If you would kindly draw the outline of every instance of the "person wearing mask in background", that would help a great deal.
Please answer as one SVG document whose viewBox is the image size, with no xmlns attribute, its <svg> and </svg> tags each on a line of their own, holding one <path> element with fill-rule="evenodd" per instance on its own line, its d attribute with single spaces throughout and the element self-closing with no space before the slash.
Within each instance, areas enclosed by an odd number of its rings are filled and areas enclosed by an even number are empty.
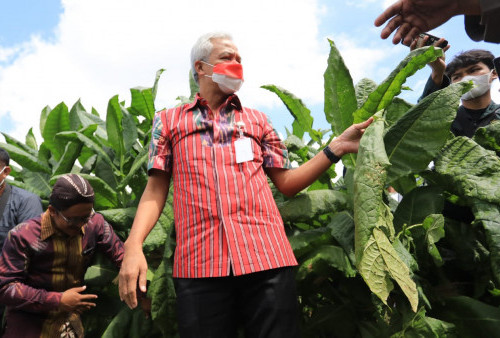
<svg viewBox="0 0 500 338">
<path fill-rule="evenodd" d="M 344 154 L 358 151 L 360 137 L 373 119 L 351 126 L 313 158 L 298 168 L 291 170 L 286 148 L 271 125 L 266 115 L 256 110 L 243 107 L 235 93 L 244 81 L 240 53 L 228 34 L 209 33 L 199 38 L 191 50 L 192 73 L 199 86 L 199 92 L 192 103 L 158 112 L 154 118 L 148 168 L 149 180 L 140 201 L 130 234 L 125 243 L 125 254 L 119 277 L 120 297 L 132 308 L 137 306 L 137 285 L 142 292 L 146 292 L 147 263 L 142 250 L 142 243 L 157 221 L 164 207 L 172 178 L 174 193 L 174 216 L 176 231 L 176 245 L 173 272 L 177 298 L 177 311 L 180 337 L 236 337 L 239 324 L 244 327 L 246 337 L 298 337 L 298 311 L 295 284 L 294 267 L 297 263 L 286 235 L 283 223 L 267 180 L 266 174 L 280 191 L 288 196 L 292 196 L 312 183 Z"/>
<path fill-rule="evenodd" d="M 446 66 L 444 56 L 429 64 L 432 70 L 431 75 L 426 84 L 421 99 L 438 90 L 446 87 L 453 83 L 464 81 L 472 81 L 475 87 L 463 95 L 460 107 L 458 109 L 456 117 L 451 126 L 451 130 L 455 136 L 463 136 L 472 137 L 479 127 L 483 127 L 495 120 L 500 120 L 500 104 L 495 103 L 492 99 L 491 94 L 491 87 L 492 81 L 498 78 L 494 65 L 494 55 L 490 52 L 486 50 L 475 49 L 463 52 L 458 55 Z M 420 46 L 417 38 L 410 46 L 411 50 Z M 441 39 L 435 42 L 435 45 L 439 45 L 445 39 Z M 449 47 L 449 45 L 444 48 L 445 52 Z"/>
<path fill-rule="evenodd" d="M 487 42 L 500 43 L 500 0 L 398 0 L 375 19 L 375 26 L 380 26 L 387 22 L 381 33 L 381 38 L 386 39 L 396 30 L 392 40 L 394 44 L 401 42 L 408 46 L 418 37 L 420 33 L 424 33 L 437 27 L 448 21 L 452 17 L 458 15 L 465 15 L 465 29 L 470 38 L 475 41 L 479 41 L 483 40 Z"/>
<path fill-rule="evenodd" d="M 43 211 L 40 198 L 34 194 L 25 190 L 8 184 L 6 179 L 11 172 L 10 163 L 10 157 L 7 151 L 0 147 L 0 250 L 2 247 L 8 232 L 8 231 L 16 225 L 28 219 L 41 215 Z"/>
<path fill-rule="evenodd" d="M 456 56 L 447 66 L 444 55 L 430 64 L 432 71 L 424 89 L 421 99 L 436 91 L 446 87 L 453 83 L 464 81 L 473 81 L 474 87 L 462 96 L 462 100 L 450 129 L 455 136 L 473 137 L 478 128 L 486 126 L 496 120 L 500 120 L 500 104 L 496 104 L 491 97 L 491 84 L 493 80 L 498 78 L 494 65 L 494 56 L 490 51 L 477 49 L 463 52 Z M 446 217 L 469 224 L 473 222 L 474 216 L 470 208 L 445 201 L 443 213 Z M 415 39 L 409 48 L 414 49 L 425 43 L 427 36 L 423 39 Z M 434 43 L 436 46 L 443 42 L 443 37 Z M 442 50 L 447 51 L 449 45 Z"/>
<path fill-rule="evenodd" d="M 0 259 L 0 303 L 6 305 L 6 324 L 4 338 L 65 337 L 83 337 L 83 329 L 80 317 L 81 313 L 95 306 L 96 295 L 83 293 L 86 288 L 83 284 L 84 275 L 96 251 L 101 251 L 119 268 L 123 257 L 123 244 L 113 231 L 112 227 L 105 221 L 102 215 L 94 212 L 94 190 L 87 180 L 76 174 L 68 174 L 60 177 L 56 182 L 51 192 L 48 209 L 42 215 L 19 224 L 9 232 Z"/>
</svg>

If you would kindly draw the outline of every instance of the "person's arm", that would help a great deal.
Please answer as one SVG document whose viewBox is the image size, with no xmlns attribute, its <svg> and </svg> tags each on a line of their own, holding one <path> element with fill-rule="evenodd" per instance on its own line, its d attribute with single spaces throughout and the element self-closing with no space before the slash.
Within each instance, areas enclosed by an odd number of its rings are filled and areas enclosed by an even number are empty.
<svg viewBox="0 0 500 338">
<path fill-rule="evenodd" d="M 385 22 L 386 24 L 381 33 L 381 38 L 386 39 L 395 31 L 392 42 L 396 44 L 400 42 L 409 46 L 412 41 L 421 33 L 429 31 L 439 26 L 447 21 L 453 16 L 462 14 L 475 15 L 479 15 L 481 10 L 479 0 L 399 0 L 389 7 L 375 19 L 375 26 L 382 26 Z"/>
<path fill-rule="evenodd" d="M 21 223 L 27 220 L 41 215 L 43 212 L 41 201 L 39 197 L 33 194 L 29 193 L 24 193 L 26 194 L 20 203 L 17 216 L 17 224 Z"/>
<path fill-rule="evenodd" d="M 466 32 L 471 39 L 475 41 L 482 41 L 498 43 L 500 42 L 500 22 L 498 19 L 500 16 L 500 2 L 497 0 L 480 0 L 481 16 L 477 15 L 466 15 L 464 21 Z"/>
<path fill-rule="evenodd" d="M 119 269 L 123 260 L 124 250 L 123 243 L 114 231 L 112 227 L 104 218 L 101 214 L 96 214 L 92 220 L 97 223 L 96 233 L 97 239 L 96 244 L 99 250 L 105 254 Z"/>
<path fill-rule="evenodd" d="M 299 192 L 314 182 L 324 172 L 333 164 L 321 150 L 317 155 L 296 169 L 270 168 L 266 168 L 266 172 L 278 190 L 287 196 L 292 196 Z M 359 146 L 359 142 L 365 130 L 372 123 L 373 117 L 364 122 L 353 125 L 346 129 L 340 136 L 336 138 L 328 145 L 334 154 L 339 158 L 348 153 L 357 153 Z"/>
<path fill-rule="evenodd" d="M 11 231 L 5 241 L 0 260 L 0 303 L 23 310 L 31 312 L 47 312 L 58 309 L 62 295 L 60 292 L 50 292 L 46 290 L 33 287 L 24 283 L 25 279 L 25 267 L 28 266 L 29 258 L 27 252 L 27 243 L 23 239 L 19 231 L 15 232 Z"/>
<path fill-rule="evenodd" d="M 145 189 L 138 206 L 137 212 L 129 235 L 124 245 L 125 251 L 119 275 L 119 291 L 121 300 L 125 302 L 131 308 L 137 307 L 137 297 L 136 290 L 138 284 L 141 292 L 146 292 L 146 281 L 147 263 L 142 248 L 143 242 L 155 225 L 164 207 L 168 193 L 171 175 L 156 169 L 152 169 Z"/>
<path fill-rule="evenodd" d="M 41 313 L 45 313 L 56 310 L 61 310 L 80 313 L 96 305 L 87 301 L 98 297 L 92 294 L 79 294 L 85 290 L 85 287 L 74 288 L 61 292 L 48 291 L 44 289 L 31 286 L 24 283 L 26 271 L 25 270 L 29 263 L 28 250 L 27 251 L 28 243 L 22 236 L 22 232 L 17 227 L 17 231 L 11 231 L 5 243 L 0 259 L 0 303 L 14 308 L 30 312 Z"/>
</svg>

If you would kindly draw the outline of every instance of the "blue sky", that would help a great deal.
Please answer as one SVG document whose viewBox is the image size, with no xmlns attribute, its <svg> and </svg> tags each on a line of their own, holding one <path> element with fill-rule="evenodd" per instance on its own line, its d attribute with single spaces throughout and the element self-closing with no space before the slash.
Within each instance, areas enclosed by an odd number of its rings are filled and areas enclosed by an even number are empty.
<svg viewBox="0 0 500 338">
<path fill-rule="evenodd" d="M 289 90 L 302 99 L 313 113 L 315 128 L 329 129 L 323 115 L 323 75 L 329 50 L 327 38 L 332 39 L 341 53 L 355 82 L 366 76 L 380 83 L 407 54 L 409 48 L 379 39 L 380 29 L 373 26 L 374 18 L 392 1 L 364 0 L 274 0 L 233 1 L 229 7 L 225 1 L 188 0 L 175 2 L 160 0 L 144 0 L 140 2 L 129 0 L 43 0 L 27 0 L 11 1 L 1 0 L 0 21 L 0 130 L 22 140 L 31 126 L 38 135 L 38 116 L 45 105 L 54 106 L 63 101 L 71 107 L 79 98 L 88 110 L 93 106 L 104 117 L 108 100 L 118 93 L 121 99 L 129 102 L 129 88 L 137 86 L 151 86 L 157 69 L 166 68 L 160 84 L 157 102 L 157 109 L 173 105 L 177 96 L 188 94 L 189 51 L 196 38 L 207 31 L 222 30 L 232 33 L 242 55 L 246 81 L 240 93 L 243 104 L 266 112 L 280 132 L 291 126 L 292 118 L 283 105 L 275 95 L 259 87 L 265 84 L 274 84 Z M 473 42 L 464 34 L 462 17 L 456 17 L 431 33 L 449 39 L 451 47 L 447 54 L 448 60 L 460 51 L 475 48 L 490 49 L 496 56 L 500 55 L 500 45 Z M 415 103 L 431 70 L 427 66 L 406 82 L 414 90 L 403 94 L 404 99 Z M 498 95 L 498 82 L 493 89 Z"/>
</svg>

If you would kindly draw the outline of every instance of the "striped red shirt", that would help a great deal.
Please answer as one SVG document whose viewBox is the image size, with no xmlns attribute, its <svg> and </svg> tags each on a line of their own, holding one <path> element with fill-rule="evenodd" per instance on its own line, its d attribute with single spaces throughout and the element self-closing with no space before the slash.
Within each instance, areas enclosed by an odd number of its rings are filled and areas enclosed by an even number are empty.
<svg viewBox="0 0 500 338">
<path fill-rule="evenodd" d="M 192 278 L 228 276 L 232 268 L 233 275 L 239 275 L 286 266 L 297 265 L 296 260 L 285 233 L 283 223 L 264 172 L 263 167 L 291 168 L 287 150 L 270 123 L 266 115 L 259 111 L 243 107 L 236 95 L 231 95 L 222 106 L 218 115 L 214 115 L 203 98 L 197 95 L 194 102 L 158 112 L 154 119 L 148 166 L 148 170 L 158 169 L 172 174 L 174 194 L 173 204 L 177 245 L 174 258 L 173 277 Z M 250 138 L 252 144 L 253 160 L 237 164 L 234 142 L 241 137 L 236 123 L 242 124 L 243 137 Z"/>
</svg>

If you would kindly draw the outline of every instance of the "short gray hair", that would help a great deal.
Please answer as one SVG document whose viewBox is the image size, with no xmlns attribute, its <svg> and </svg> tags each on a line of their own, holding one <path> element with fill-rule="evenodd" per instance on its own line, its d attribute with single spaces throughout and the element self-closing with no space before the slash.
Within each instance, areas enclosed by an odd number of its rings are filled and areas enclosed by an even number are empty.
<svg viewBox="0 0 500 338">
<path fill-rule="evenodd" d="M 199 83 L 198 75 L 195 68 L 195 62 L 200 60 L 207 62 L 213 48 L 212 39 L 224 39 L 233 40 L 231 35 L 227 33 L 221 32 L 211 32 L 199 37 L 194 45 L 191 50 L 191 70 L 193 78 L 198 85 Z"/>
</svg>

